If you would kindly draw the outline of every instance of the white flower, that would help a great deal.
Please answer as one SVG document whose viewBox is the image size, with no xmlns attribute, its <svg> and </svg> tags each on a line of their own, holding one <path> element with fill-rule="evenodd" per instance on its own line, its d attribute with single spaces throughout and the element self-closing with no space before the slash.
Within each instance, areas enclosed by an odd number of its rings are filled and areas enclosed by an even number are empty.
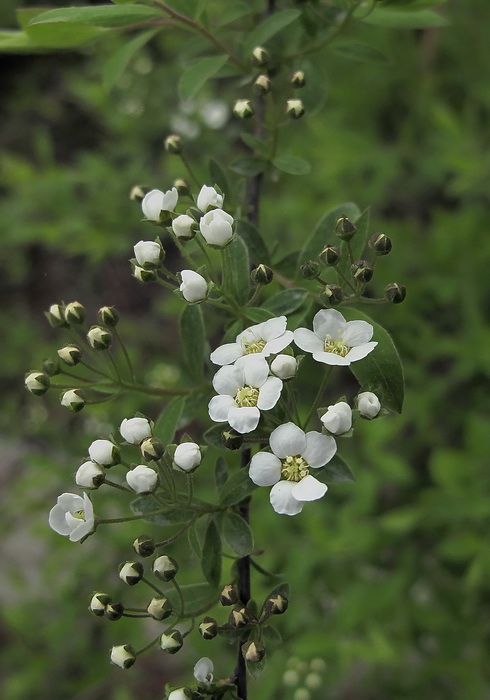
<svg viewBox="0 0 490 700">
<path fill-rule="evenodd" d="M 199 225 L 201 233 L 207 244 L 220 248 L 226 246 L 233 237 L 233 226 L 234 220 L 232 216 L 220 209 L 215 209 L 206 213 L 200 220 Z"/>
<path fill-rule="evenodd" d="M 203 185 L 198 195 L 197 200 L 197 207 L 200 211 L 205 212 L 207 211 L 209 207 L 221 208 L 223 204 L 223 196 L 217 192 L 215 188 L 211 186 Z"/>
<path fill-rule="evenodd" d="M 345 401 L 341 401 L 336 404 L 329 406 L 326 412 L 320 418 L 320 419 L 327 430 L 332 434 L 339 435 L 349 431 L 352 426 L 352 411 L 349 405 Z"/>
<path fill-rule="evenodd" d="M 371 392 L 361 392 L 357 397 L 357 406 L 361 416 L 368 419 L 374 419 L 379 413 L 381 408 L 381 404 L 377 396 Z"/>
<path fill-rule="evenodd" d="M 165 192 L 165 193 L 157 189 L 154 189 L 147 193 L 143 199 L 141 204 L 143 213 L 146 219 L 155 221 L 159 221 L 160 217 L 161 211 L 174 211 L 178 201 L 178 191 L 174 186 L 172 189 Z"/>
<path fill-rule="evenodd" d="M 373 328 L 371 324 L 361 320 L 347 322 L 339 311 L 332 309 L 322 309 L 315 316 L 313 320 L 313 331 L 303 328 L 298 328 L 294 333 L 294 341 L 298 347 L 312 354 L 314 360 L 330 365 L 348 365 L 352 362 L 365 358 L 375 347 L 378 342 L 369 342 L 373 334 Z"/>
<path fill-rule="evenodd" d="M 195 443 L 191 442 L 184 442 L 177 446 L 173 459 L 174 463 L 181 469 L 187 472 L 189 472 L 193 470 L 200 464 L 202 457 L 199 446 Z"/>
<path fill-rule="evenodd" d="M 334 438 L 312 431 L 306 433 L 290 421 L 278 427 L 271 433 L 269 441 L 272 453 L 261 451 L 254 455 L 250 464 L 249 475 L 252 481 L 259 486 L 273 486 L 270 493 L 270 502 L 277 513 L 291 515 L 301 512 L 305 502 L 320 499 L 326 492 L 328 487 L 310 474 L 310 470 L 321 467 L 328 463 L 337 450 Z"/>
<path fill-rule="evenodd" d="M 139 266 L 145 269 L 157 268 L 162 263 L 163 251 L 161 244 L 155 241 L 139 241 L 134 247 L 134 254 Z"/>
<path fill-rule="evenodd" d="M 113 466 L 119 458 L 119 452 L 118 447 L 108 440 L 104 439 L 98 439 L 91 443 L 88 449 L 88 453 L 92 461 L 104 466 Z"/>
<path fill-rule="evenodd" d="M 269 366 L 264 357 L 253 355 L 248 355 L 239 358 L 234 365 L 227 365 L 218 370 L 213 379 L 213 386 L 219 395 L 212 398 L 208 406 L 210 418 L 214 421 L 219 422 L 227 421 L 231 427 L 241 434 L 253 431 L 258 425 L 261 410 L 270 410 L 275 406 L 280 396 L 283 382 L 278 378 L 269 376 Z"/>
<path fill-rule="evenodd" d="M 99 487 L 103 482 L 105 478 L 105 472 L 99 465 L 92 461 L 86 461 L 78 469 L 75 476 L 75 480 L 78 486 L 83 488 L 94 489 Z"/>
<path fill-rule="evenodd" d="M 142 494 L 147 494 L 153 492 L 156 488 L 158 481 L 158 475 L 156 471 L 144 465 L 139 465 L 127 472 L 126 481 L 131 488 L 137 493 Z"/>
<path fill-rule="evenodd" d="M 296 375 L 297 369 L 297 362 L 295 357 L 283 354 L 279 354 L 272 362 L 270 368 L 273 374 L 283 380 L 291 379 Z"/>
<path fill-rule="evenodd" d="M 128 644 L 123 645 L 119 645 L 113 646 L 111 650 L 111 654 L 110 658 L 112 663 L 124 669 L 128 668 L 134 664 L 136 660 L 136 655 L 132 646 Z"/>
<path fill-rule="evenodd" d="M 49 516 L 49 524 L 52 529 L 59 534 L 69 537 L 70 541 L 77 542 L 95 530 L 94 515 L 92 504 L 86 493 L 83 497 L 76 494 L 70 493 L 64 493 L 57 498 L 57 503 L 51 510 Z"/>
<path fill-rule="evenodd" d="M 194 233 L 191 227 L 196 224 L 195 220 L 190 216 L 186 214 L 183 214 L 176 217 L 172 222 L 172 229 L 175 235 L 179 238 L 185 239 L 189 239 L 193 237 Z"/>
<path fill-rule="evenodd" d="M 206 657 L 202 657 L 194 666 L 193 674 L 197 681 L 202 684 L 208 686 L 212 683 L 213 679 L 214 664 L 210 658 Z"/>
<path fill-rule="evenodd" d="M 172 690 L 168 696 L 168 700 L 189 700 L 189 695 L 186 693 L 184 688 L 180 688 L 178 689 Z"/>
<path fill-rule="evenodd" d="M 143 440 L 151 435 L 151 426 L 149 420 L 143 417 L 136 417 L 129 419 L 124 419 L 119 427 L 119 431 L 124 440 L 132 444 L 140 444 Z"/>
<path fill-rule="evenodd" d="M 286 330 L 287 319 L 285 315 L 249 327 L 237 336 L 235 343 L 228 343 L 221 346 L 211 353 L 210 358 L 213 363 L 219 365 L 225 365 L 233 363 L 240 357 L 245 355 L 254 354 L 264 357 L 278 353 L 288 346 L 293 341 L 293 332 Z"/>
<path fill-rule="evenodd" d="M 191 270 L 182 270 L 180 274 L 182 282 L 179 288 L 185 300 L 190 303 L 197 303 L 206 299 L 208 290 L 208 283 L 201 275 Z"/>
</svg>

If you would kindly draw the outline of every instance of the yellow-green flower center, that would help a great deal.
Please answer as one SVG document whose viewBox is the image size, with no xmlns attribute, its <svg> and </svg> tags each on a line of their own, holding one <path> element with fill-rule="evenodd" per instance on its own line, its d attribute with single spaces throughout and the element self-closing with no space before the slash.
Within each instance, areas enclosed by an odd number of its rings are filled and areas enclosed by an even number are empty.
<svg viewBox="0 0 490 700">
<path fill-rule="evenodd" d="M 342 338 L 334 338 L 329 334 L 325 337 L 324 346 L 324 351 L 327 352 L 332 353 L 345 357 L 351 349 L 347 344 Z"/>
<path fill-rule="evenodd" d="M 266 344 L 266 340 L 256 340 L 244 343 L 245 352 L 243 353 L 246 354 L 261 353 Z"/>
<path fill-rule="evenodd" d="M 259 395 L 259 390 L 256 388 L 247 385 L 239 389 L 235 397 L 235 400 L 239 407 L 255 407 L 257 403 Z"/>
<path fill-rule="evenodd" d="M 84 509 L 79 509 L 81 510 L 71 512 L 71 515 L 75 518 L 79 519 L 83 521 L 85 520 L 85 513 Z"/>
<path fill-rule="evenodd" d="M 306 476 L 309 474 L 309 465 L 303 457 L 297 455 L 295 456 L 288 456 L 282 461 L 281 474 L 284 479 L 290 481 L 299 482 Z"/>
</svg>

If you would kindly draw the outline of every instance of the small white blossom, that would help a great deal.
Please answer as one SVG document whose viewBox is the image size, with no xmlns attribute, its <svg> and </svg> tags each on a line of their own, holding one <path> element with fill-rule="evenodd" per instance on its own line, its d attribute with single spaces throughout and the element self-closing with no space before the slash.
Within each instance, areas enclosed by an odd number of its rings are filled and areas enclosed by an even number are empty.
<svg viewBox="0 0 490 700">
<path fill-rule="evenodd" d="M 323 466 L 329 462 L 336 452 L 335 438 L 313 431 L 306 433 L 293 423 L 290 422 L 279 426 L 271 433 L 269 441 L 272 453 L 261 451 L 253 456 L 250 464 L 249 475 L 252 481 L 259 486 L 273 486 L 270 493 L 270 502 L 276 512 L 281 514 L 294 515 L 301 512 L 305 502 L 320 499 L 326 492 L 328 487 L 310 474 L 310 469 L 315 469 Z"/>
<path fill-rule="evenodd" d="M 334 309 L 322 309 L 315 316 L 313 320 L 313 331 L 305 328 L 298 328 L 294 333 L 294 341 L 299 348 L 312 354 L 314 360 L 330 365 L 348 365 L 352 362 L 363 359 L 376 347 L 377 342 L 370 342 L 373 334 L 373 326 L 363 320 L 351 321 L 347 322 L 340 312 Z"/>
<path fill-rule="evenodd" d="M 206 657 L 202 657 L 194 666 L 193 674 L 197 681 L 203 685 L 208 686 L 212 683 L 213 679 L 214 664 L 210 658 Z"/>
<path fill-rule="evenodd" d="M 112 663 L 124 669 L 131 667 L 136 661 L 136 655 L 131 645 L 126 644 L 124 645 L 117 645 L 112 647 L 111 652 L 110 658 Z"/>
<path fill-rule="evenodd" d="M 140 444 L 143 440 L 151 435 L 152 429 L 149 420 L 143 417 L 136 417 L 129 419 L 124 419 L 119 427 L 119 431 L 124 440 L 132 444 Z"/>
<path fill-rule="evenodd" d="M 142 210 L 146 219 L 159 222 L 161 211 L 174 211 L 178 201 L 178 191 L 174 186 L 172 189 L 165 192 L 165 193 L 157 189 L 152 190 L 146 194 L 142 201 Z"/>
<path fill-rule="evenodd" d="M 200 463 L 202 458 L 201 452 L 199 447 L 196 443 L 190 442 L 184 442 L 177 446 L 174 454 L 173 461 L 179 468 L 187 472 L 194 470 Z"/>
<path fill-rule="evenodd" d="M 86 493 L 83 497 L 76 494 L 70 493 L 64 493 L 58 497 L 57 503 L 51 510 L 49 516 L 49 524 L 52 529 L 59 534 L 69 537 L 70 541 L 75 542 L 80 540 L 95 530 L 94 514 L 92 504 Z"/>
<path fill-rule="evenodd" d="M 283 380 L 291 379 L 296 375 L 297 369 L 297 362 L 295 357 L 283 354 L 279 354 L 272 362 L 270 367 L 273 374 Z"/>
<path fill-rule="evenodd" d="M 78 469 L 75 476 L 76 484 L 82 488 L 95 489 L 99 487 L 103 482 L 105 478 L 105 472 L 99 465 L 92 461 L 86 461 Z"/>
<path fill-rule="evenodd" d="M 206 299 L 208 290 L 208 283 L 201 275 L 191 270 L 182 270 L 180 274 L 182 282 L 179 288 L 185 300 L 190 303 L 197 303 Z"/>
<path fill-rule="evenodd" d="M 159 267 L 162 261 L 163 251 L 161 244 L 155 241 L 139 241 L 134 247 L 134 254 L 139 266 L 145 269 L 150 269 Z"/>
<path fill-rule="evenodd" d="M 237 336 L 235 342 L 222 345 L 211 353 L 210 358 L 213 363 L 222 366 L 234 363 L 239 357 L 252 354 L 264 357 L 278 353 L 290 345 L 293 339 L 293 332 L 286 330 L 287 316 L 280 316 L 249 327 Z"/>
<path fill-rule="evenodd" d="M 333 434 L 338 435 L 345 433 L 351 429 L 352 425 L 352 410 L 346 402 L 341 401 L 333 405 L 329 406 L 327 410 L 320 418 L 323 424 L 328 431 Z"/>
<path fill-rule="evenodd" d="M 221 208 L 223 204 L 223 196 L 219 193 L 218 193 L 214 187 L 210 186 L 203 185 L 198 195 L 197 200 L 197 208 L 201 211 L 205 213 L 210 207 L 217 208 Z"/>
<path fill-rule="evenodd" d="M 189 239 L 193 237 L 194 233 L 192 228 L 196 223 L 194 219 L 190 216 L 186 214 L 183 214 L 176 217 L 172 222 L 172 229 L 174 233 L 178 238 L 185 239 Z"/>
<path fill-rule="evenodd" d="M 219 248 L 224 247 L 230 242 L 233 237 L 233 226 L 234 220 L 232 216 L 220 209 L 215 209 L 206 213 L 200 220 L 199 225 L 201 233 L 207 243 L 212 246 Z"/>
<path fill-rule="evenodd" d="M 147 494 L 153 492 L 156 488 L 158 481 L 158 475 L 156 471 L 144 465 L 139 465 L 127 472 L 126 481 L 131 489 L 140 494 Z"/>
<path fill-rule="evenodd" d="M 247 433 L 252 431 L 257 427 L 260 417 L 260 411 L 270 410 L 275 406 L 281 394 L 283 383 L 279 378 L 269 376 L 269 366 L 264 357 L 259 355 L 246 355 L 238 359 L 234 365 L 227 365 L 218 370 L 213 379 L 213 386 L 219 395 L 212 398 L 208 406 L 210 418 L 216 422 L 226 422 L 239 433 Z"/>
<path fill-rule="evenodd" d="M 178 689 L 172 690 L 168 696 L 168 700 L 189 700 L 189 696 L 186 692 L 184 688 L 180 688 Z"/>
<path fill-rule="evenodd" d="M 108 440 L 104 439 L 99 439 L 92 442 L 88 449 L 88 453 L 92 461 L 103 466 L 111 466 L 115 464 L 119 458 L 119 452 L 118 447 Z"/>
<path fill-rule="evenodd" d="M 378 415 L 381 409 L 381 404 L 377 396 L 371 392 L 361 392 L 357 397 L 357 406 L 361 416 L 368 419 L 373 419 Z"/>
</svg>

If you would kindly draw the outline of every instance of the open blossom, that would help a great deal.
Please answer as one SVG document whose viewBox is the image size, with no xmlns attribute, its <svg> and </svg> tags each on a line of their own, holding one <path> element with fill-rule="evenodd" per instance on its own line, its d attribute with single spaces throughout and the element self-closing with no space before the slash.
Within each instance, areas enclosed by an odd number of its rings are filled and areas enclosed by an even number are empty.
<svg viewBox="0 0 490 700">
<path fill-rule="evenodd" d="M 381 404 L 378 398 L 374 393 L 368 391 L 366 392 L 361 392 L 357 397 L 357 406 L 361 416 L 368 419 L 372 419 L 377 416 L 381 409 Z"/>
<path fill-rule="evenodd" d="M 242 356 L 252 354 L 260 355 L 264 357 L 279 353 L 293 341 L 293 332 L 286 330 L 287 319 L 285 315 L 251 326 L 238 335 L 235 342 L 224 344 L 211 353 L 210 358 L 213 363 L 219 365 L 227 365 L 232 363 Z"/>
<path fill-rule="evenodd" d="M 191 270 L 182 270 L 180 274 L 182 281 L 179 288 L 185 300 L 190 303 L 197 303 L 206 299 L 208 291 L 208 282 L 198 273 Z"/>
<path fill-rule="evenodd" d="M 83 497 L 76 494 L 70 493 L 64 493 L 57 498 L 57 503 L 51 510 L 49 516 L 49 524 L 52 529 L 59 534 L 69 537 L 70 541 L 77 542 L 95 530 L 93 506 L 86 493 Z"/>
<path fill-rule="evenodd" d="M 279 426 L 271 433 L 269 441 L 272 453 L 261 451 L 254 455 L 250 464 L 249 475 L 252 481 L 259 486 L 272 486 L 270 494 L 270 502 L 276 512 L 281 514 L 294 515 L 301 512 L 305 502 L 320 499 L 326 492 L 328 487 L 310 474 L 310 469 L 315 469 L 323 466 L 329 462 L 336 452 L 335 438 L 313 431 L 306 433 L 291 422 Z"/>
<path fill-rule="evenodd" d="M 234 220 L 232 216 L 220 209 L 213 209 L 204 214 L 199 223 L 200 231 L 206 242 L 210 245 L 219 248 L 224 247 L 230 242 L 233 237 L 233 226 Z"/>
<path fill-rule="evenodd" d="M 223 196 L 217 192 L 215 188 L 211 186 L 203 185 L 198 195 L 197 200 L 197 207 L 200 211 L 205 212 L 207 211 L 209 207 L 221 208 L 223 204 Z"/>
<path fill-rule="evenodd" d="M 202 657 L 195 665 L 193 670 L 193 674 L 197 681 L 203 685 L 208 686 L 212 683 L 213 679 L 214 664 L 210 658 L 206 657 Z"/>
<path fill-rule="evenodd" d="M 373 334 L 373 329 L 372 325 L 362 320 L 351 321 L 347 322 L 341 313 L 334 309 L 322 309 L 315 316 L 313 320 L 313 331 L 305 328 L 298 328 L 294 333 L 294 342 L 301 349 L 312 354 L 314 360 L 330 365 L 348 365 L 352 362 L 365 358 L 376 346 L 378 342 L 370 342 Z"/>
<path fill-rule="evenodd" d="M 157 189 L 154 189 L 147 193 L 143 199 L 141 204 L 143 213 L 146 219 L 159 222 L 161 211 L 174 211 L 178 201 L 178 191 L 174 186 L 172 189 L 165 192 L 165 193 Z"/>
<path fill-rule="evenodd" d="M 283 384 L 280 378 L 269 376 L 269 367 L 265 358 L 259 355 L 247 355 L 238 359 L 234 365 L 227 365 L 218 370 L 213 379 L 213 387 L 218 392 L 218 396 L 213 397 L 209 403 L 209 415 L 212 420 L 218 422 L 226 422 L 239 433 L 247 433 L 252 431 L 257 427 L 260 417 L 260 411 L 273 409 L 279 399 Z"/>
<path fill-rule="evenodd" d="M 341 401 L 328 407 L 327 411 L 320 417 L 320 419 L 327 430 L 331 433 L 336 435 L 340 435 L 350 430 L 352 426 L 352 410 L 348 404 L 344 401 Z"/>
</svg>

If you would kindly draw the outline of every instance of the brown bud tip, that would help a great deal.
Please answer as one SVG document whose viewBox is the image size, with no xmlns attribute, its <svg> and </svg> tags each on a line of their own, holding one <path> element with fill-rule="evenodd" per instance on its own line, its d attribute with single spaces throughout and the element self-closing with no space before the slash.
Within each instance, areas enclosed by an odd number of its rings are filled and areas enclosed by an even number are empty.
<svg viewBox="0 0 490 700">
<path fill-rule="evenodd" d="M 406 296 L 406 287 L 397 283 L 391 283 L 386 286 L 384 291 L 386 299 L 391 303 L 395 303 L 396 304 L 401 303 L 405 300 Z"/>
</svg>

